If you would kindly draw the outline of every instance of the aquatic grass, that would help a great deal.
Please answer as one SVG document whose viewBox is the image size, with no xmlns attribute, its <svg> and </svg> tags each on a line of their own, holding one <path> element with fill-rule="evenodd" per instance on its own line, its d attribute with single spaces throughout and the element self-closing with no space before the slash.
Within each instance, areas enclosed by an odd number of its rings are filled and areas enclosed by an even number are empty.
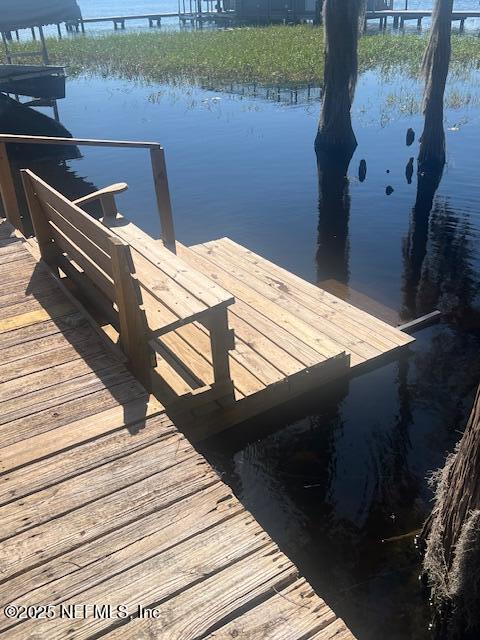
<svg viewBox="0 0 480 640">
<path fill-rule="evenodd" d="M 137 32 L 68 38 L 61 40 L 49 39 L 48 46 L 52 63 L 67 65 L 70 75 L 88 72 L 154 81 L 183 80 L 198 82 L 258 82 L 266 85 L 285 86 L 320 85 L 323 77 L 323 33 L 321 28 L 303 25 L 295 26 L 245 27 L 225 30 L 160 32 L 142 33 Z M 380 34 L 361 37 L 359 48 L 359 63 L 361 71 L 375 68 L 389 72 L 399 67 L 404 72 L 416 75 L 426 46 L 426 36 L 414 34 Z M 453 35 L 452 73 L 460 74 L 467 69 L 478 68 L 480 64 L 480 40 L 477 36 Z M 14 50 L 32 50 L 36 43 L 14 44 Z"/>
</svg>

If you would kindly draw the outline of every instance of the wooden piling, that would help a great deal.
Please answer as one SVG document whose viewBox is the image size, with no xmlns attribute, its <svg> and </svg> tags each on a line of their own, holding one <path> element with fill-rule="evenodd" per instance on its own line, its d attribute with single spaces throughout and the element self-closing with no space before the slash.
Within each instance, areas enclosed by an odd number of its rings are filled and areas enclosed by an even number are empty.
<svg viewBox="0 0 480 640">
<path fill-rule="evenodd" d="M 2 41 L 4 46 L 5 52 L 5 56 L 8 64 L 12 64 L 12 58 L 9 51 L 7 39 L 7 36 L 5 32 L 2 32 Z"/>
<path fill-rule="evenodd" d="M 22 232 L 24 231 L 23 223 L 16 193 L 8 155 L 6 144 L 0 141 L 0 191 L 4 210 L 6 218 L 14 227 Z"/>
<path fill-rule="evenodd" d="M 44 34 L 42 25 L 38 27 L 39 31 L 42 48 L 41 53 L 43 62 L 45 65 L 49 65 L 49 60 L 48 51 L 46 46 Z"/>
</svg>

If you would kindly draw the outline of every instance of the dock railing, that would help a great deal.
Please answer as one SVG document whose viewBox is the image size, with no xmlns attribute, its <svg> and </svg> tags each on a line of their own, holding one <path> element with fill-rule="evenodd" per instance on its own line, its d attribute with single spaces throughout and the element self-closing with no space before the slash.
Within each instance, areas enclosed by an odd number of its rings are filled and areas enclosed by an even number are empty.
<svg viewBox="0 0 480 640">
<path fill-rule="evenodd" d="M 165 246 L 175 253 L 175 234 L 167 173 L 164 148 L 158 143 L 154 142 L 108 140 L 71 138 L 0 134 L 0 191 L 5 215 L 11 224 L 23 233 L 25 229 L 17 195 L 12 170 L 12 166 L 8 155 L 7 144 L 28 144 L 51 145 L 109 147 L 133 149 L 133 148 L 149 150 L 154 185 L 161 228 L 161 237 Z"/>
</svg>

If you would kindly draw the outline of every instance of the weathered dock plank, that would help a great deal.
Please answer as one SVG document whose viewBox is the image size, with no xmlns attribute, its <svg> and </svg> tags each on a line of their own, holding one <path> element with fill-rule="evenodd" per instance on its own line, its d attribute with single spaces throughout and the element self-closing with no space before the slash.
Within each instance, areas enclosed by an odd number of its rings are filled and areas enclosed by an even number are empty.
<svg viewBox="0 0 480 640">
<path fill-rule="evenodd" d="M 0 636 L 10 640 L 32 638 L 48 640 L 110 638 L 193 640 L 233 637 L 239 629 L 249 638 L 301 640 L 331 638 L 353 640 L 353 635 L 299 575 L 296 569 L 166 415 L 164 408 L 139 385 L 113 350 L 109 349 L 79 312 L 55 316 L 55 304 L 71 305 L 52 277 L 50 298 L 45 278 L 36 279 L 35 262 L 27 259 L 12 263 L 23 267 L 14 304 L 0 308 L 8 318 L 17 319 L 27 313 L 44 311 L 34 324 L 13 323 L 0 334 L 0 509 L 0 606 L 53 605 L 54 619 L 22 620 L 0 615 Z M 58 613 L 80 603 L 111 607 L 112 615 L 96 616 L 87 610 L 73 619 Z M 156 609 L 155 620 L 142 617 L 140 607 Z M 292 356 L 283 368 L 299 368 L 301 362 Z M 12 235 L 7 225 L 0 222 L 0 238 Z M 115 615 L 120 605 L 127 607 L 128 617 Z M 245 355 L 245 365 L 254 366 L 249 356 Z"/>
<path fill-rule="evenodd" d="M 290 633 L 300 635 L 320 631 L 336 622 L 336 617 L 325 603 L 318 605 L 318 601 L 309 585 L 302 578 L 286 587 L 268 601 L 260 604 L 218 630 L 207 636 L 206 640 L 230 640 L 237 637 L 252 640 L 272 640 L 285 637 L 282 632 L 285 619 L 290 621 Z M 341 623 L 339 627 L 346 631 L 345 625 Z M 296 615 L 299 609 L 303 611 L 301 616 Z M 312 598 L 314 598 L 316 607 L 312 606 Z"/>
<path fill-rule="evenodd" d="M 137 425 L 146 413 L 153 414 L 156 410 L 156 400 L 150 401 L 129 382 L 125 385 L 132 397 L 141 396 L 129 401 L 127 394 L 123 394 L 123 404 L 117 404 L 121 401 L 117 388 L 115 391 L 116 397 L 109 393 L 108 398 L 113 406 L 109 409 L 102 410 L 102 405 L 99 398 L 90 410 L 88 417 L 79 419 L 80 412 L 72 414 L 77 418 L 63 426 L 55 426 L 55 419 L 51 418 L 53 413 L 56 419 L 59 411 L 49 411 L 46 419 L 43 412 L 35 415 L 37 424 L 40 416 L 42 427 L 48 431 L 35 435 L 35 431 L 29 428 L 33 416 L 23 426 L 23 432 L 21 428 L 15 429 L 15 423 L 8 424 L 14 429 L 16 441 L 0 449 L 0 472 L 11 471 L 40 459 L 47 458 L 53 454 L 131 425 Z M 0 488 L 11 483 L 11 474 L 0 482 Z M 76 457 L 73 469 L 80 468 L 81 460 Z M 64 479 L 72 475 L 71 471 L 65 471 Z M 36 484 L 32 481 L 28 486 L 30 490 Z M 19 486 L 15 485 L 15 491 L 18 496 Z M 91 394 L 97 396 L 105 393 Z M 82 398 L 82 406 L 86 402 Z M 0 432 L 3 439 L 4 431 Z M 95 415 L 95 420 L 90 416 Z"/>
</svg>

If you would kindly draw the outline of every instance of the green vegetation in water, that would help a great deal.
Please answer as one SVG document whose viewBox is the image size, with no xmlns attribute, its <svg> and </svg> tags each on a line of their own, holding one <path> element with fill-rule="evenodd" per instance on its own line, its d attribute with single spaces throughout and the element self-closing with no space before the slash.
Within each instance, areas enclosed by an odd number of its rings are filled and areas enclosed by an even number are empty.
<svg viewBox="0 0 480 640">
<path fill-rule="evenodd" d="M 66 64 L 71 75 L 85 71 L 131 78 L 140 78 L 151 81 L 181 80 L 207 82 L 219 81 L 232 82 L 255 82 L 272 85 L 320 85 L 323 75 L 323 32 L 321 28 L 305 25 L 295 26 L 246 27 L 226 30 L 114 34 L 69 38 L 61 40 L 49 39 L 48 48 L 52 64 Z M 361 38 L 359 48 L 360 71 L 378 67 L 386 71 L 399 67 L 406 72 L 416 74 L 426 45 L 426 35 L 377 34 Z M 461 73 L 464 69 L 478 68 L 480 61 L 480 40 L 477 36 L 453 35 L 452 72 Z M 33 50 L 37 43 L 16 44 L 15 50 Z"/>
</svg>

